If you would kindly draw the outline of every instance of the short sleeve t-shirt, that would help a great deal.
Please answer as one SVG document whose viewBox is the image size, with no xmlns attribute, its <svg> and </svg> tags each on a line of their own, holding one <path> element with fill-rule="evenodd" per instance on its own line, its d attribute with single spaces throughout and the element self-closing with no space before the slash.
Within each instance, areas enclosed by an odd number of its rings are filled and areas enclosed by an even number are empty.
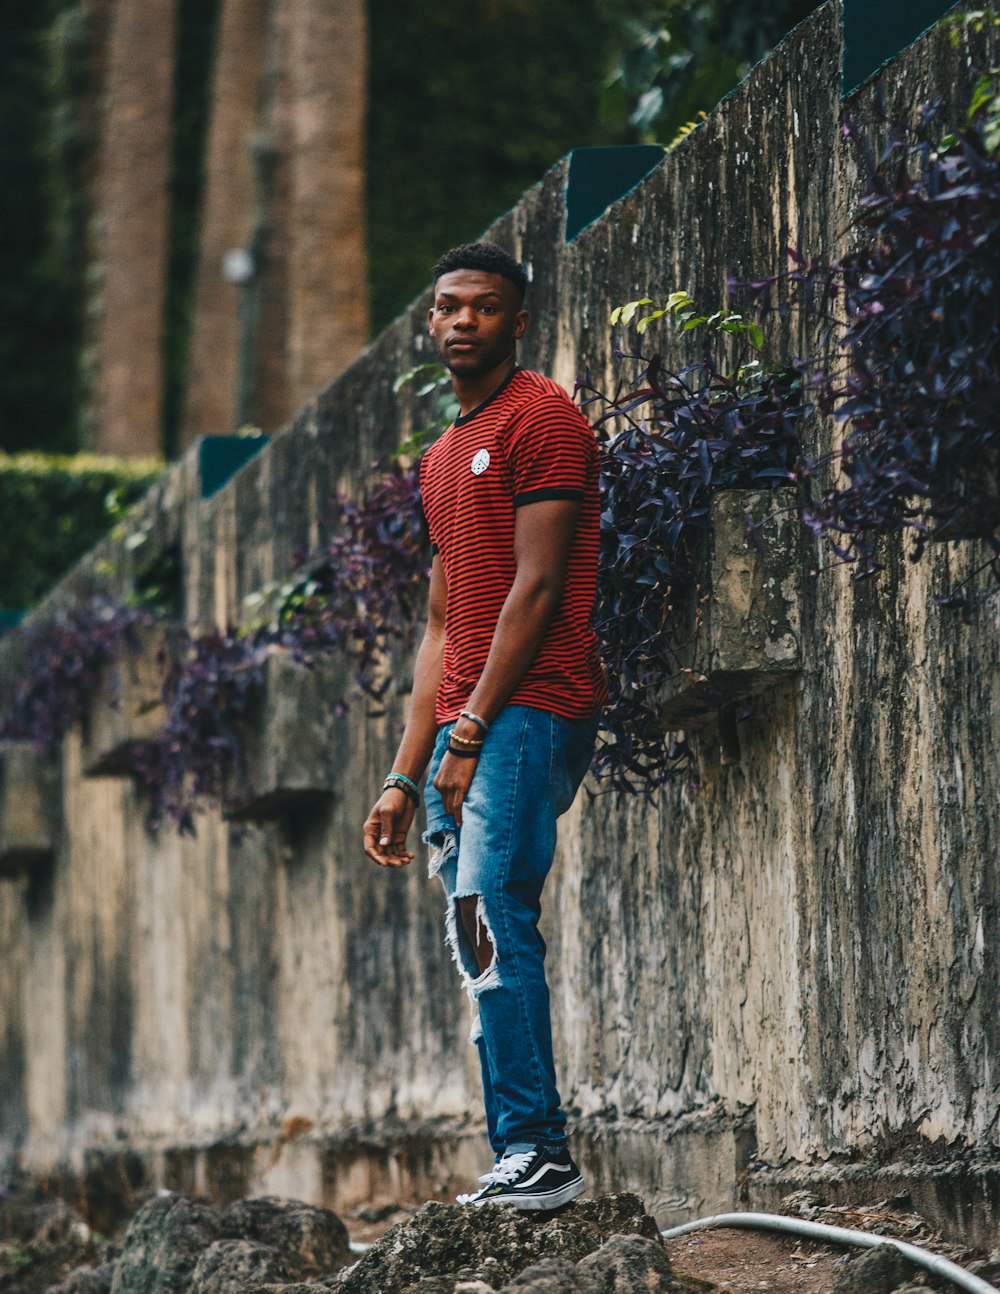
<svg viewBox="0 0 1000 1294">
<path fill-rule="evenodd" d="M 454 720 L 467 703 L 485 665 L 499 616 L 515 578 L 514 529 L 516 508 L 549 499 L 578 499 L 583 504 L 569 555 L 563 597 L 536 656 L 507 703 L 544 709 L 568 719 L 591 716 L 606 699 L 607 688 L 592 624 L 599 544 L 599 455 L 592 429 L 560 386 L 538 373 L 517 368 L 485 404 L 456 420 L 423 457 L 420 470 L 422 502 L 434 548 L 440 555 L 448 588 L 443 678 L 437 697 L 437 723 Z"/>
</svg>

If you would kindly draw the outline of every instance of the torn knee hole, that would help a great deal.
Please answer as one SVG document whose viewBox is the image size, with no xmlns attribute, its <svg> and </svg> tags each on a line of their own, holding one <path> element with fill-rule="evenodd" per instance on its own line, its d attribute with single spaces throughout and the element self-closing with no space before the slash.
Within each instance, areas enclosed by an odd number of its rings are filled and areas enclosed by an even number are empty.
<svg viewBox="0 0 1000 1294">
<path fill-rule="evenodd" d="M 496 942 L 487 917 L 483 896 L 474 894 L 470 896 L 456 896 L 449 908 L 447 927 L 447 937 L 452 949 L 453 959 L 461 971 L 466 989 L 473 1003 L 486 990 L 499 987 L 501 983 Z M 467 966 L 475 965 L 477 973 L 473 976 Z M 464 953 L 459 943 L 464 940 Z"/>
<path fill-rule="evenodd" d="M 472 895 L 456 899 L 464 929 L 474 953 L 480 975 L 488 970 L 495 957 L 495 945 L 485 917 L 485 909 L 482 896 Z"/>
</svg>

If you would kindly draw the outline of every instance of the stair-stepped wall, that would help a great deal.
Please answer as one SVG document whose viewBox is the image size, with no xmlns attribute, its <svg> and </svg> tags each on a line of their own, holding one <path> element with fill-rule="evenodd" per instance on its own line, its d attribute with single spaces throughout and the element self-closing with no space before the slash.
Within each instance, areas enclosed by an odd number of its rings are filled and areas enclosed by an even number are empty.
<svg viewBox="0 0 1000 1294">
<path fill-rule="evenodd" d="M 559 1064 L 577 1145 L 597 1188 L 636 1187 L 665 1222 L 750 1201 L 774 1204 L 783 1190 L 820 1180 L 827 1195 L 902 1188 L 953 1233 L 984 1237 L 1000 1218 L 998 960 L 1000 797 L 1000 598 L 967 622 L 938 610 L 933 597 L 976 563 L 971 547 L 940 543 L 915 567 L 895 548 L 880 580 L 856 585 L 844 568 L 810 576 L 817 554 L 803 537 L 800 569 L 784 581 L 795 651 L 740 726 L 740 762 L 722 763 L 711 720 L 696 731 L 703 787 L 667 789 L 649 802 L 580 797 L 565 819 L 544 921 Z M 424 1195 L 460 1187 L 482 1160 L 480 1101 L 465 1005 L 443 942 L 441 899 L 420 861 L 402 873 L 375 870 L 360 851 L 361 826 L 388 766 L 406 704 L 398 693 L 376 719 L 362 702 L 308 732 L 328 785 L 302 771 L 294 715 L 317 716 L 300 670 L 274 666 L 262 720 L 274 749 L 257 755 L 255 791 L 239 821 L 203 817 L 195 840 L 145 830 L 143 801 L 130 777 L 90 765 L 82 732 L 69 734 L 57 765 L 47 865 L 0 879 L 0 1148 L 5 1162 L 68 1175 L 106 1193 L 149 1181 L 229 1198 L 252 1191 L 297 1195 L 343 1208 L 372 1195 Z M 704 306 L 721 305 L 727 278 L 782 268 L 789 244 L 825 254 L 838 248 L 860 183 L 856 158 L 841 133 L 839 12 L 833 5 L 816 11 L 632 192 L 565 244 L 565 160 L 489 231 L 531 265 L 533 326 L 520 358 L 570 386 L 585 369 L 611 380 L 610 308 L 683 286 Z M 147 557 L 173 546 L 180 555 L 188 627 L 240 623 L 249 596 L 292 571 L 300 550 L 314 548 L 334 490 L 363 488 L 372 460 L 385 460 L 419 415 L 410 392 L 392 393 L 393 378 L 430 355 L 421 299 L 217 493 L 202 499 L 195 449 L 174 466 L 129 519 Z M 932 31 L 879 74 L 891 119 L 937 97 L 957 122 L 978 68 L 997 64 L 996 34 Z M 103 581 L 126 593 L 137 569 L 127 536 L 103 543 L 52 594 L 36 616 Z M 14 686 L 24 657 L 22 634 L 0 644 L 3 686 Z M 870 84 L 848 106 L 863 129 L 883 137 Z M 780 344 L 802 354 L 811 342 L 800 319 Z"/>
</svg>

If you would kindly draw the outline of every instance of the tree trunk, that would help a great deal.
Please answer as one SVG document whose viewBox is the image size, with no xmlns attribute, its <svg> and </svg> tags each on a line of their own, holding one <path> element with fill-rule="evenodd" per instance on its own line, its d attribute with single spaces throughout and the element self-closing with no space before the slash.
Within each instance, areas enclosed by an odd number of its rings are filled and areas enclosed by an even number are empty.
<svg viewBox="0 0 1000 1294">
<path fill-rule="evenodd" d="M 302 404 L 351 361 L 368 338 L 364 211 L 365 100 L 367 65 L 364 0 L 286 0 L 289 16 L 292 241 L 290 246 L 288 363 L 292 407 Z"/>
<path fill-rule="evenodd" d="M 94 447 L 101 452 L 133 456 L 159 454 L 161 442 L 162 354 L 163 315 L 168 248 L 169 196 L 176 0 L 116 0 L 108 36 L 104 105 L 94 202 L 95 288 L 90 300 L 88 329 L 94 367 L 91 416 Z"/>
<path fill-rule="evenodd" d="M 212 104 L 206 160 L 206 179 L 191 347 L 190 374 L 182 436 L 185 445 L 203 434 L 235 431 L 242 413 L 240 394 L 249 361 L 246 308 L 250 302 L 249 287 L 226 277 L 223 271 L 224 258 L 238 248 L 254 253 L 259 222 L 257 168 L 259 116 L 264 85 L 264 63 L 268 0 L 223 0 L 219 28 L 218 51 L 213 75 Z"/>
</svg>

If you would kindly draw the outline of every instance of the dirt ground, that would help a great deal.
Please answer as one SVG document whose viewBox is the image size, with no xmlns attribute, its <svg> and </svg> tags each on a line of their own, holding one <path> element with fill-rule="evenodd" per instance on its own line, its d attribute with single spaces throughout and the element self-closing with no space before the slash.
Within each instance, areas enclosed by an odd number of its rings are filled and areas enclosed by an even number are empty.
<svg viewBox="0 0 1000 1294">
<path fill-rule="evenodd" d="M 845 1260 L 845 1249 L 814 1245 L 788 1237 L 765 1233 L 720 1229 L 666 1241 L 666 1247 L 676 1273 L 690 1282 L 695 1290 L 702 1288 L 697 1282 L 704 1282 L 704 1294 L 717 1290 L 737 1294 L 755 1294 L 765 1290 L 780 1294 L 830 1294 Z"/>
</svg>

